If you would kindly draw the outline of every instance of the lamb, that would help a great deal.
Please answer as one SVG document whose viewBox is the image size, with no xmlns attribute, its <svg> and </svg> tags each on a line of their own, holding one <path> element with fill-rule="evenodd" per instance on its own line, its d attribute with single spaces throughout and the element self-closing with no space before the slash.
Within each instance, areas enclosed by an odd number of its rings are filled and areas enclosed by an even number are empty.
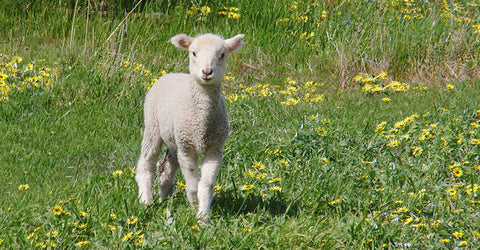
<svg viewBox="0 0 480 250">
<path fill-rule="evenodd" d="M 207 225 L 209 221 L 210 208 L 213 197 L 213 189 L 223 156 L 223 148 L 230 130 L 226 107 L 221 91 L 221 84 L 226 70 L 227 54 L 238 50 L 246 43 L 242 41 L 244 35 L 240 34 L 225 40 L 218 35 L 210 34 L 204 34 L 193 38 L 184 34 L 179 34 L 171 38 L 170 42 L 180 49 L 189 51 L 189 68 L 190 74 L 180 73 L 167 74 L 160 78 L 149 91 L 146 96 L 144 107 L 144 117 L 145 127 L 140 156 L 136 168 L 136 181 L 138 185 L 140 202 L 146 204 L 151 203 L 153 196 L 153 187 L 155 167 L 163 144 L 168 148 L 165 156 L 157 163 L 160 201 L 172 195 L 175 189 L 175 178 L 180 167 L 185 178 L 187 198 L 190 204 L 197 207 L 197 217 L 201 225 Z M 199 175 L 198 157 L 204 155 L 201 171 L 201 179 Z"/>
</svg>

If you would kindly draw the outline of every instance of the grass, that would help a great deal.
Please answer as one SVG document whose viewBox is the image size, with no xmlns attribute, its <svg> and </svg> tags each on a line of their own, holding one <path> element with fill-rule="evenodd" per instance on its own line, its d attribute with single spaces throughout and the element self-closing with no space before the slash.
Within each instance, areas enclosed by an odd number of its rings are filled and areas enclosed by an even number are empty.
<svg viewBox="0 0 480 250">
<path fill-rule="evenodd" d="M 77 246 L 91 248 L 391 248 L 478 248 L 480 235 L 478 214 L 480 125 L 478 66 L 480 21 L 477 2 L 463 1 L 420 2 L 406 1 L 282 2 L 264 1 L 254 4 L 248 1 L 165 1 L 147 1 L 124 18 L 134 6 L 112 5 L 102 9 L 93 1 L 74 1 L 40 3 L 36 1 L 3 1 L 0 5 L 0 132 L 3 136 L 0 151 L 0 248 L 69 248 Z M 134 169 L 140 149 L 143 121 L 143 99 L 154 78 L 170 72 L 188 71 L 186 55 L 167 43 L 168 39 L 179 32 L 192 33 L 213 32 L 229 37 L 241 32 L 246 34 L 247 46 L 230 57 L 224 92 L 233 131 L 225 147 L 223 167 L 218 177 L 215 197 L 212 206 L 212 225 L 200 228 L 182 190 L 183 177 L 179 174 L 177 191 L 172 199 L 145 207 L 138 203 Z"/>
</svg>

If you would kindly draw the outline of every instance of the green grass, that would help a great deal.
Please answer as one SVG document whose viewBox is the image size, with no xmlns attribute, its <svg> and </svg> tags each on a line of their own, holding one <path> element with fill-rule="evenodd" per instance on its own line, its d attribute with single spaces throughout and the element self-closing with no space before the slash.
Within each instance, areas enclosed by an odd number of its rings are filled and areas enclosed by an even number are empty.
<svg viewBox="0 0 480 250">
<path fill-rule="evenodd" d="M 110 5 L 105 10 L 95 9 L 96 1 L 80 2 L 74 12 L 75 1 L 40 2 L 36 1 L 3 1 L 0 5 L 0 219 L 0 248 L 72 248 L 78 244 L 88 248 L 279 248 L 453 248 L 458 247 L 479 248 L 480 123 L 478 66 L 480 23 L 477 1 L 404 2 L 388 1 L 355 1 L 310 3 L 283 1 L 162 1 L 150 1 L 130 14 L 123 25 L 118 26 L 133 6 Z M 225 147 L 223 166 L 217 180 L 218 187 L 212 206 L 212 224 L 204 228 L 199 227 L 181 187 L 170 200 L 145 207 L 138 203 L 134 169 L 140 150 L 143 122 L 143 100 L 151 81 L 166 72 L 185 72 L 188 68 L 187 55 L 166 41 L 180 31 L 193 35 L 204 32 L 219 33 L 226 37 L 245 32 L 248 45 L 230 57 L 224 92 L 231 122 L 232 133 Z M 238 20 L 219 14 L 223 7 L 237 7 Z M 210 6 L 211 13 L 201 14 L 201 6 Z"/>
</svg>

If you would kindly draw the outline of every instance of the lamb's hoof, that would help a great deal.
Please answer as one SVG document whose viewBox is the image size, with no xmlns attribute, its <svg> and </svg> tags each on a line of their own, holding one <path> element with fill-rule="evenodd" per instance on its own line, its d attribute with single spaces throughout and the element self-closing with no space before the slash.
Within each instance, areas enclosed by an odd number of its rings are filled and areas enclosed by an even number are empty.
<svg viewBox="0 0 480 250">
<path fill-rule="evenodd" d="M 146 205 L 148 205 L 152 203 L 152 199 L 147 198 L 143 197 L 142 196 L 139 200 L 140 203 Z"/>
<path fill-rule="evenodd" d="M 209 218 L 203 218 L 198 220 L 198 225 L 199 223 L 200 227 L 204 227 L 208 226 L 210 221 Z"/>
</svg>

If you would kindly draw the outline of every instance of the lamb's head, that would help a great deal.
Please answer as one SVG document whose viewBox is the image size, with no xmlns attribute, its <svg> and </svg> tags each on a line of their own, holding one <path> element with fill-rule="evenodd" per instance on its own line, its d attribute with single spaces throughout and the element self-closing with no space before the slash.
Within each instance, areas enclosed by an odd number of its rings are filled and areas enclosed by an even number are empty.
<svg viewBox="0 0 480 250">
<path fill-rule="evenodd" d="M 226 70 L 227 57 L 228 53 L 233 52 L 241 48 L 245 44 L 242 40 L 244 35 L 240 34 L 225 40 L 219 36 L 212 34 L 206 34 L 198 36 L 194 38 L 184 34 L 180 34 L 173 37 L 170 41 L 178 48 L 189 51 L 189 55 L 190 61 L 189 65 L 190 73 L 198 83 L 208 85 L 216 85 L 221 83 Z"/>
</svg>

